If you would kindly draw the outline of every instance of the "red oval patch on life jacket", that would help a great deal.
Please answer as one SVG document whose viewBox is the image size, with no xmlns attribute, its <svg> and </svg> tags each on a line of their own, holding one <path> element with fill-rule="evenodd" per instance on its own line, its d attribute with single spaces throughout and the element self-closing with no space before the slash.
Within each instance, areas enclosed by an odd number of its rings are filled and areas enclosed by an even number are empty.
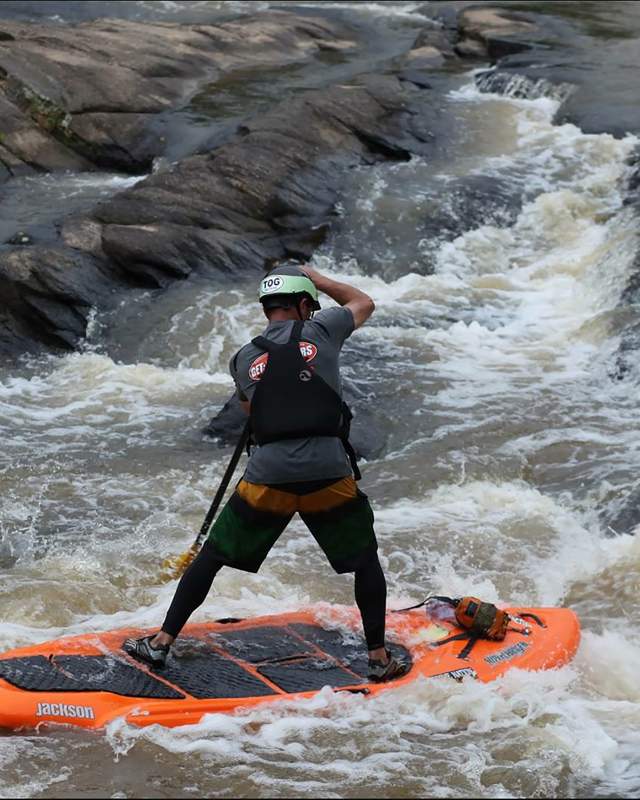
<svg viewBox="0 0 640 800">
<path fill-rule="evenodd" d="M 249 367 L 248 373 L 251 380 L 256 381 L 260 380 L 266 368 L 268 362 L 269 354 L 265 352 L 254 360 Z M 300 341 L 299 344 L 301 354 L 306 362 L 313 360 L 317 354 L 317 347 L 312 343 Z"/>
</svg>

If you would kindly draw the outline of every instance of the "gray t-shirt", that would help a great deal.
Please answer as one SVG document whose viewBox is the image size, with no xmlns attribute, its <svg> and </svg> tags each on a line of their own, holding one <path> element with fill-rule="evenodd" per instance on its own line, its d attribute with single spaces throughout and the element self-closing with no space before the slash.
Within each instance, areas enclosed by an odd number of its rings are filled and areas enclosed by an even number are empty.
<svg viewBox="0 0 640 800">
<path fill-rule="evenodd" d="M 353 472 L 340 439 L 331 437 L 312 437 L 301 439 L 289 439 L 254 447 L 248 462 L 244 477 L 250 483 L 267 484 L 288 483 L 346 477 Z M 302 356 L 330 386 L 342 396 L 342 390 L 339 369 L 339 354 L 344 342 L 354 330 L 354 319 L 350 308 L 333 307 L 321 311 L 304 323 L 300 343 Z M 256 387 L 265 369 L 269 354 L 249 342 L 232 359 L 229 367 L 241 400 L 251 400 Z M 285 343 L 290 338 L 293 321 L 277 321 L 269 324 L 263 334 L 267 338 L 278 343 Z"/>
</svg>

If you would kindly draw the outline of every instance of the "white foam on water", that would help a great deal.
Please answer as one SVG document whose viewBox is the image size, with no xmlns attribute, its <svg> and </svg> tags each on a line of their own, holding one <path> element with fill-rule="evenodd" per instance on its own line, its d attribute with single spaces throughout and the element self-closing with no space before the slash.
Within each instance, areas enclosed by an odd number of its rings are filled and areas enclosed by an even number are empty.
<svg viewBox="0 0 640 800">
<path fill-rule="evenodd" d="M 0 423 L 13 433 L 6 443 L 5 456 L 12 452 L 29 452 L 37 439 L 42 439 L 48 452 L 52 455 L 77 446 L 82 437 L 101 440 L 93 446 L 103 449 L 110 439 L 149 436 L 160 414 L 163 419 L 184 418 L 184 406 L 198 398 L 204 406 L 214 391 L 229 391 L 232 382 L 227 372 L 211 373 L 201 368 L 180 367 L 172 369 L 149 364 L 118 364 L 107 356 L 94 353 L 74 353 L 51 361 L 49 374 L 23 378 L 7 378 L 0 383 Z"/>
<path fill-rule="evenodd" d="M 210 10 L 244 15 L 248 16 L 269 10 L 282 10 L 295 12 L 296 7 L 345 10 L 376 17 L 418 20 L 424 23 L 425 19 L 424 10 L 425 2 L 408 2 L 395 0 L 376 2 L 358 2 L 322 0 L 187 0 L 187 2 L 175 2 L 171 0 L 163 0 L 159 3 L 154 0 L 141 0 L 138 4 L 143 10 L 149 10 L 154 15 L 159 13 L 168 18 L 177 15 L 183 16 L 194 11 L 202 11 L 204 15 Z"/>
<path fill-rule="evenodd" d="M 105 537 L 79 548 L 60 534 L 41 560 L 34 561 L 32 552 L 14 567 L 0 589 L 0 637 L 4 648 L 33 644 L 62 636 L 131 627 L 159 628 L 179 581 L 165 576 L 163 565 L 166 558 L 187 552 L 200 525 L 215 482 L 206 475 L 197 475 L 187 484 L 184 476 L 170 474 L 165 477 L 168 493 L 176 486 L 182 489 L 163 497 L 155 479 L 149 478 L 148 484 L 157 495 L 150 495 L 138 486 L 132 486 L 132 498 L 141 497 L 151 502 L 151 510 L 142 507 L 137 525 L 124 519 L 122 531 L 105 526 L 97 532 Z M 310 536 L 300 523 L 294 523 L 273 557 L 263 567 L 259 575 L 223 569 L 203 605 L 192 615 L 191 622 L 208 621 L 230 616 L 242 618 L 295 610 L 323 600 L 328 569 L 309 566 Z M 112 500 L 95 492 L 103 515 Z M 313 587 L 299 575 L 315 572 Z M 79 525 L 91 525 L 91 516 L 84 512 Z M 350 580 L 347 596 L 353 602 Z M 318 551 L 313 560 L 323 560 Z M 123 548 L 128 558 L 122 559 Z"/>
<path fill-rule="evenodd" d="M 619 297 L 624 267 L 629 268 L 631 260 L 616 259 L 622 273 L 618 286 L 611 272 L 601 281 L 603 261 L 609 262 L 610 249 L 631 227 L 631 216 L 623 215 L 605 226 L 592 223 L 589 201 L 572 192 L 564 190 L 542 195 L 525 207 L 515 226 L 507 230 L 485 227 L 462 236 L 440 249 L 438 273 L 452 273 L 459 279 L 467 278 L 472 287 L 477 277 L 506 274 L 509 287 L 500 289 L 501 301 L 508 294 L 512 305 L 501 324 L 491 329 L 478 322 L 455 324 L 427 335 L 439 358 L 437 369 L 465 380 L 443 399 L 455 404 L 457 389 L 492 392 L 490 384 L 495 371 L 521 376 L 522 370 L 534 370 L 537 378 L 544 381 L 562 381 L 586 375 L 602 341 L 593 341 L 587 325 L 596 315 L 614 307 Z"/>
<path fill-rule="evenodd" d="M 55 181 L 55 185 L 65 187 L 70 195 L 78 193 L 89 187 L 103 187 L 113 192 L 125 190 L 132 187 L 147 177 L 146 175 L 124 175 L 108 173 L 91 173 L 86 173 L 63 175 L 57 175 L 49 180 Z M 39 186 L 45 178 L 39 177 Z"/>
<path fill-rule="evenodd" d="M 428 593 L 474 594 L 502 604 L 557 605 L 586 585 L 584 602 L 599 608 L 587 589 L 605 576 L 638 571 L 638 537 L 605 538 L 593 509 L 580 507 L 571 491 L 547 492 L 516 476 L 504 481 L 492 473 L 504 455 L 533 459 L 568 441 L 603 453 L 607 463 L 637 464 L 638 447 L 633 450 L 635 398 L 605 381 L 602 367 L 615 346 L 606 319 L 615 306 L 635 252 L 634 222 L 621 208 L 620 184 L 634 139 L 583 135 L 576 127 L 551 125 L 557 101 L 541 98 L 533 101 L 499 100 L 517 109 L 517 153 L 488 157 L 481 166 L 489 172 L 525 171 L 530 192 L 513 226 L 485 225 L 441 246 L 435 275 L 409 274 L 392 281 L 362 275 L 356 263 L 325 262 L 335 277 L 351 279 L 373 296 L 379 308 L 371 325 L 357 333 L 360 343 L 389 358 L 400 386 L 406 375 L 418 392 L 433 384 L 423 409 L 450 415 L 429 436 L 389 453 L 380 465 L 392 479 L 403 477 L 412 452 L 424 460 L 443 442 L 450 462 L 483 447 L 480 428 L 493 423 L 483 480 L 466 477 L 378 506 L 375 479 L 372 492 L 391 608 L 418 601 Z M 426 679 L 373 699 L 322 692 L 310 701 L 280 703 L 232 715 L 211 715 L 195 726 L 138 729 L 116 721 L 106 734 L 116 758 L 142 764 L 149 753 L 160 762 L 174 754 L 206 768 L 215 765 L 219 781 L 255 793 L 346 795 L 383 794 L 396 785 L 408 796 L 566 796 L 576 781 L 637 793 L 640 780 L 632 755 L 640 742 L 637 680 L 640 642 L 623 615 L 606 619 L 606 631 L 585 630 L 578 656 L 570 667 L 540 674 L 512 671 L 492 685 Z M 98 525 L 90 545 L 47 551 L 38 563 L 20 562 L 8 572 L 0 639 L 6 648 L 74 633 L 159 624 L 177 584 L 160 582 L 160 554 L 183 552 L 191 542 L 225 465 L 213 457 L 208 466 L 164 468 L 161 475 L 141 475 L 135 466 L 73 478 L 75 492 L 64 494 L 69 528 L 79 507 Z M 94 446 L 102 436 L 119 445 L 124 463 L 135 446 L 148 447 L 158 436 L 158 421 L 176 420 L 231 390 L 227 359 L 263 322 L 247 310 L 247 296 L 204 291 L 167 322 L 167 345 L 176 365 L 120 364 L 95 351 L 52 360 L 44 373 L 31 378 L 5 378 L 0 384 L 0 422 L 21 426 L 8 445 L 25 458 L 40 444 L 61 464 L 74 436 L 78 447 Z M 259 575 L 241 575 L 224 569 L 194 620 L 276 613 L 324 600 L 352 602 L 352 584 L 332 575 L 300 525 L 295 523 Z M 41 474 L 9 484 L 0 518 L 11 534 L 34 525 L 27 500 Z M 535 426 L 508 427 L 516 411 L 536 421 L 532 402 L 549 398 L 554 411 Z M 373 214 L 385 195 L 386 179 L 381 172 L 370 196 L 362 197 L 363 210 Z M 458 102 L 481 103 L 488 98 L 471 87 L 458 93 Z M 50 519 L 46 487 L 40 502 Z M 630 581 L 621 590 L 632 600 Z M 453 311 L 465 318 L 446 322 Z"/>
<path fill-rule="evenodd" d="M 273 8 L 285 8 L 290 5 L 294 7 L 299 6 L 323 9 L 347 9 L 351 12 L 355 12 L 375 17 L 405 19 L 425 23 L 425 2 L 405 2 L 394 0 L 383 2 L 368 2 L 364 0 L 331 2 L 330 0 L 292 0 L 288 2 L 281 0 L 275 0 L 268 5 Z"/>
<path fill-rule="evenodd" d="M 78 173 L 67 171 L 48 175 L 24 176 L 13 178 L 0 199 L 0 210 L 4 225 L 3 230 L 7 236 L 15 234 L 17 228 L 28 228 L 32 225 L 39 225 L 48 220 L 51 224 L 60 219 L 62 205 L 67 213 L 84 211 L 96 203 L 133 186 L 147 176 L 132 176 L 113 173 L 95 172 Z"/>
<path fill-rule="evenodd" d="M 69 171 L 54 174 L 33 176 L 25 176 L 18 179 L 17 183 L 26 187 L 32 187 L 36 192 L 47 194 L 52 192 L 70 197 L 90 189 L 103 189 L 110 194 L 130 188 L 147 177 L 146 175 L 138 175 L 134 176 L 116 173 L 102 172 L 87 172 L 77 173 Z"/>
<path fill-rule="evenodd" d="M 547 442 L 574 440 L 599 444 L 614 462 L 627 457 L 636 464 L 638 452 L 632 437 L 633 402 L 623 387 L 614 385 L 608 374 L 618 344 L 610 326 L 636 254 L 635 218 L 631 209 L 623 210 L 623 186 L 630 169 L 625 162 L 639 141 L 631 135 L 619 140 L 607 135 L 586 135 L 573 125 L 554 126 L 551 122 L 559 101 L 547 98 L 528 101 L 491 96 L 491 102 L 516 110 L 518 144 L 516 151 L 476 163 L 477 172 L 526 180 L 525 203 L 515 223 L 509 227 L 485 224 L 441 245 L 433 276 L 406 275 L 392 282 L 361 276 L 356 263 L 337 264 L 338 272 L 354 280 L 373 296 L 378 307 L 373 322 L 359 334 L 396 363 L 396 379 L 411 386 L 422 380 L 426 386 L 424 414 L 435 412 L 451 419 L 435 435 L 477 428 L 482 418 L 504 416 L 506 437 L 515 417 L 527 407 L 548 406 L 552 411 L 547 430 L 513 435 L 512 441 L 492 441 L 497 454 L 522 454 Z M 379 174 L 362 202 L 374 209 L 392 176 L 391 170 Z M 459 102 L 487 102 L 487 97 L 470 85 L 452 96 Z M 568 423 L 578 408 L 581 426 Z M 445 324 L 451 314 L 465 316 L 461 321 Z M 433 330 L 424 324 L 434 320 Z"/>
<path fill-rule="evenodd" d="M 364 786 L 383 788 L 399 780 L 416 796 L 431 796 L 441 788 L 438 784 L 444 768 L 457 770 L 462 759 L 472 766 L 461 774 L 459 790 L 465 797 L 523 796 L 497 783 L 491 773 L 506 770 L 514 759 L 521 769 L 544 760 L 547 764 L 549 796 L 559 787 L 563 768 L 586 779 L 601 779 L 618 769 L 618 746 L 585 695 L 577 699 L 575 687 L 581 676 L 574 667 L 536 673 L 514 670 L 490 685 L 468 680 L 459 685 L 447 678 L 418 681 L 373 698 L 336 694 L 326 688 L 309 700 L 283 701 L 237 712 L 233 715 L 208 715 L 199 723 L 169 730 L 155 725 L 139 729 L 117 720 L 108 727 L 107 737 L 117 757 L 132 757 L 141 746 L 153 745 L 160 750 L 205 760 L 211 756 L 222 760 L 233 773 L 244 766 L 248 785 L 288 792 L 314 791 L 325 796 L 339 785 L 338 797 Z M 304 770 L 272 770 L 273 761 L 304 763 Z M 448 747 L 439 747 L 444 734 Z"/>
<path fill-rule="evenodd" d="M 592 693 L 603 700 L 611 700 L 613 706 L 620 702 L 628 702 L 640 720 L 640 685 L 637 678 L 640 667 L 640 632 L 635 628 L 624 628 L 619 630 L 607 630 L 600 634 L 596 634 L 589 631 L 584 631 L 580 652 L 577 658 L 578 665 L 583 675 L 583 680 Z M 640 551 L 636 545 L 636 557 L 634 566 L 637 570 Z M 612 620 L 614 627 L 618 621 L 624 625 L 628 620 Z"/>
<path fill-rule="evenodd" d="M 54 751 L 42 746 L 41 737 L 29 735 L 0 738 L 0 762 L 2 769 L 0 776 L 0 793 L 3 798 L 17 798 L 34 797 L 48 790 L 54 792 L 62 790 L 58 785 L 66 782 L 73 771 L 68 765 L 61 765 L 58 760 L 58 754 Z M 38 753 L 39 768 L 34 778 L 33 762 L 35 753 Z"/>
<path fill-rule="evenodd" d="M 183 16 L 195 11 L 203 11 L 205 15 L 208 10 L 230 13 L 246 14 L 248 15 L 268 10 L 270 6 L 269 0 L 138 0 L 137 4 L 142 10 L 151 12 L 153 18 L 157 13 L 170 20 L 172 16 Z"/>
<path fill-rule="evenodd" d="M 228 375 L 228 364 L 230 357 L 252 337 L 261 332 L 267 324 L 255 296 L 249 297 L 242 291 L 234 289 L 226 291 L 202 291 L 191 306 L 174 314 L 167 336 L 168 346 L 177 356 L 181 367 L 205 370 Z"/>
<path fill-rule="evenodd" d="M 543 606 L 561 605 L 569 589 L 578 581 L 590 581 L 609 568 L 638 560 L 639 546 L 635 536 L 604 538 L 598 525 L 587 517 L 581 519 L 572 507 L 552 498 L 523 482 L 495 483 L 475 481 L 456 485 L 440 486 L 421 501 L 403 501 L 376 511 L 377 531 L 395 585 L 413 589 L 414 599 L 429 594 L 475 594 L 496 602 Z M 402 602 L 412 600 L 404 594 Z"/>
</svg>

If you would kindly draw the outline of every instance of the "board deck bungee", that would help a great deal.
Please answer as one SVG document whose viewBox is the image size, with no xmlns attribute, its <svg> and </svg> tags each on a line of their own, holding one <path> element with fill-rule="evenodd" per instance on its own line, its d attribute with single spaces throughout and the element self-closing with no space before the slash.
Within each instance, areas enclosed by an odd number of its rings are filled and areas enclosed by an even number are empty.
<svg viewBox="0 0 640 800">
<path fill-rule="evenodd" d="M 367 678 L 367 653 L 356 608 L 325 607 L 248 619 L 186 625 L 164 668 L 148 668 L 120 650 L 125 638 L 146 635 L 152 631 L 132 629 L 77 635 L 0 654 L 0 727 L 15 729 L 60 723 L 96 729 L 119 717 L 136 726 L 159 724 L 170 727 L 198 722 L 206 713 L 229 713 L 284 699 L 310 698 L 324 687 L 374 696 L 425 677 L 447 676 L 459 680 L 470 677 L 489 682 L 515 667 L 527 670 L 553 669 L 569 662 L 577 650 L 581 630 L 575 612 L 565 608 L 507 608 L 513 619 L 503 641 L 472 639 L 453 623 L 429 618 L 423 609 L 387 615 L 390 651 L 411 660 L 411 669 L 405 676 L 388 683 L 370 683 Z"/>
</svg>

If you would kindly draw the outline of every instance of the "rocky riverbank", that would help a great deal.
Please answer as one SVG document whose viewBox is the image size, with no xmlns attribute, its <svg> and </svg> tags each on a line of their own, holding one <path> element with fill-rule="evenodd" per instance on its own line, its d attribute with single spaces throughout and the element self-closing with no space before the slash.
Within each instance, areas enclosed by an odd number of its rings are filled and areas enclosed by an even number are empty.
<svg viewBox="0 0 640 800">
<path fill-rule="evenodd" d="M 109 168 L 139 173 L 149 172 L 154 159 L 164 154 L 166 141 L 158 118 L 184 104 L 204 82 L 215 82 L 236 73 L 257 69 L 278 69 L 319 58 L 323 53 L 347 51 L 356 46 L 348 31 L 320 18 L 304 17 L 273 11 L 258 18 L 212 25 L 188 25 L 135 22 L 115 19 L 99 20 L 72 26 L 33 24 L 4 21 L 0 23 L 0 114 L 3 120 L 0 156 L 6 171 L 14 175 L 36 170 Z"/>
<path fill-rule="evenodd" d="M 343 176 L 356 165 L 429 154 L 440 136 L 446 136 L 429 76 L 467 57 L 489 58 L 524 47 L 519 38 L 537 27 L 520 14 L 472 9 L 447 15 L 422 29 L 392 74 L 363 76 L 349 83 L 308 92 L 243 122 L 219 145 L 174 163 L 85 215 L 59 219 L 60 240 L 42 245 L 19 230 L 0 251 L 0 284 L 5 302 L 0 315 L 0 350 L 6 357 L 45 348 L 74 348 L 83 338 L 91 309 L 106 307 L 118 292 L 131 285 L 163 286 L 196 270 L 209 270 L 219 279 L 262 269 L 267 258 L 310 255 L 328 230 Z M 357 35 L 338 22 L 271 11 L 250 19 L 213 25 L 184 25 L 101 20 L 69 26 L 3 22 L 0 26 L 0 106 L 3 112 L 0 155 L 3 180 L 33 171 L 92 170 L 102 166 L 143 172 L 164 155 L 163 116 L 179 107 L 205 81 L 211 83 L 235 70 L 270 69 L 354 50 Z"/>
<path fill-rule="evenodd" d="M 437 124 L 435 105 L 421 102 L 421 114 L 416 109 L 416 97 L 427 92 L 393 78 L 370 77 L 355 85 L 307 93 L 303 99 L 286 103 L 244 125 L 230 141 L 208 154 L 192 156 L 97 206 L 90 215 L 64 220 L 59 243 L 53 246 L 14 246 L 0 253 L 0 283 L 8 300 L 4 310 L 12 315 L 15 337 L 71 348 L 83 337 L 90 308 L 106 303 L 116 287 L 129 285 L 162 286 L 195 270 L 211 271 L 219 280 L 262 269 L 267 258 L 309 254 L 321 240 L 338 196 L 341 178 L 349 168 L 381 158 L 408 159 L 412 153 L 428 154 Z"/>
</svg>

